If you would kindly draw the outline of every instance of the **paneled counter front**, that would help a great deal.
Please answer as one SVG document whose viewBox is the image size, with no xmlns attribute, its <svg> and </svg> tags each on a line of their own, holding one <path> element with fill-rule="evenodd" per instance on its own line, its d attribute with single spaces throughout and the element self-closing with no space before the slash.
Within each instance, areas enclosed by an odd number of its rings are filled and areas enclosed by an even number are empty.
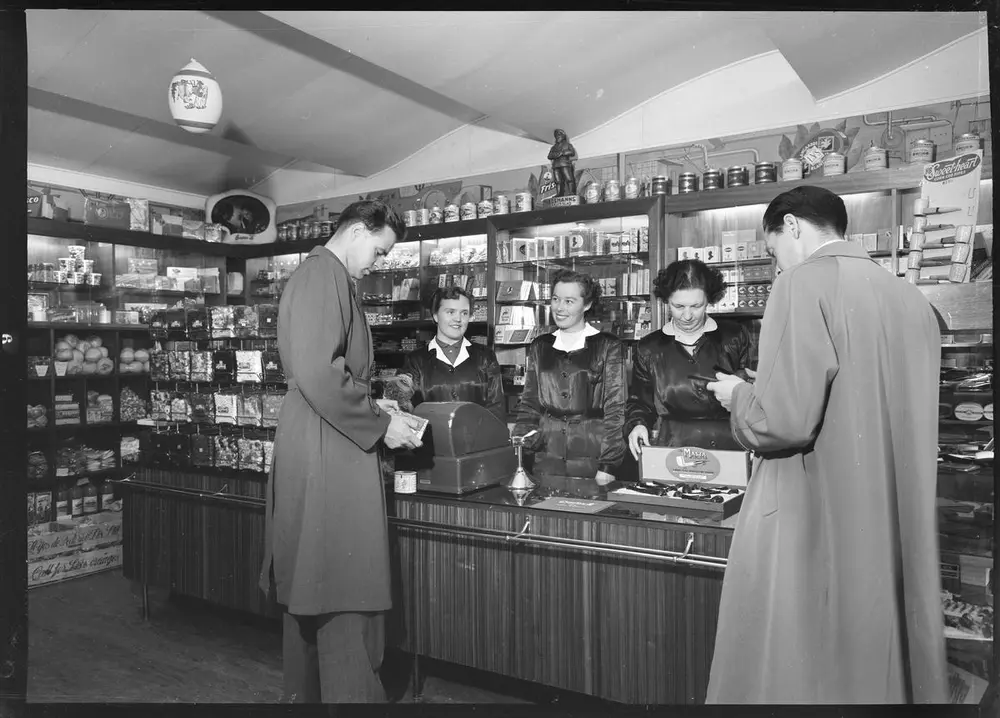
<svg viewBox="0 0 1000 718">
<path fill-rule="evenodd" d="M 595 483 L 576 491 L 567 486 L 541 487 L 526 496 L 496 486 L 460 498 L 423 493 L 387 496 L 394 553 L 396 643 L 402 651 L 619 702 L 645 704 L 700 703 L 704 700 L 714 642 L 722 580 L 736 517 L 722 519 L 713 514 L 609 502 Z M 265 480 L 258 474 L 219 474 L 141 467 L 118 485 L 124 496 L 124 571 L 127 578 L 229 607 L 277 617 L 279 610 L 256 588 L 263 552 Z"/>
</svg>

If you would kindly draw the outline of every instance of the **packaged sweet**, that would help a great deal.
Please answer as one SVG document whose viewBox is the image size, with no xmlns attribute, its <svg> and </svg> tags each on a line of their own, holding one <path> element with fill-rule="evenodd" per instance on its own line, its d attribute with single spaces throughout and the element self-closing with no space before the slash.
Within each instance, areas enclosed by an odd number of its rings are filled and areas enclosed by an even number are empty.
<svg viewBox="0 0 1000 718">
<path fill-rule="evenodd" d="M 238 411 L 238 395 L 230 392 L 219 392 L 214 394 L 215 424 L 236 424 Z"/>
<path fill-rule="evenodd" d="M 267 440 L 263 440 L 262 443 L 264 458 L 263 469 L 264 473 L 270 473 L 273 464 L 274 446 L 273 441 Z"/>
<path fill-rule="evenodd" d="M 156 310 L 149 313 L 149 320 L 150 336 L 154 339 L 163 340 L 168 338 L 168 331 L 167 310 Z M 142 313 L 140 311 L 140 321 Z"/>
<path fill-rule="evenodd" d="M 187 395 L 183 393 L 177 393 L 172 397 L 170 407 L 171 421 L 180 422 L 189 422 L 191 419 L 191 406 Z"/>
<path fill-rule="evenodd" d="M 249 438 L 238 438 L 238 469 L 245 471 L 263 472 L 263 448 L 260 440 Z"/>
<path fill-rule="evenodd" d="M 252 393 L 240 394 L 237 406 L 237 424 L 245 426 L 261 426 L 263 410 L 262 407 L 262 395 L 253 391 Z"/>
<path fill-rule="evenodd" d="M 214 380 L 213 359 L 213 353 L 210 351 L 196 351 L 190 353 L 190 380 L 196 382 L 210 382 Z"/>
<path fill-rule="evenodd" d="M 189 308 L 186 313 L 187 337 L 193 341 L 200 341 L 209 339 L 211 336 L 211 320 L 208 308 L 203 306 L 201 307 Z"/>
<path fill-rule="evenodd" d="M 175 351 L 167 352 L 169 365 L 169 377 L 171 380 L 186 381 L 190 379 L 191 360 L 191 353 L 187 351 Z"/>
<path fill-rule="evenodd" d="M 166 310 L 167 338 L 172 339 L 185 339 L 187 334 L 186 313 L 184 309 L 178 308 Z"/>
<path fill-rule="evenodd" d="M 140 441 L 138 437 L 132 436 L 122 436 L 120 442 L 120 453 L 122 464 L 131 464 L 138 463 L 140 456 Z"/>
<path fill-rule="evenodd" d="M 261 383 L 263 379 L 262 352 L 258 350 L 238 350 L 235 352 L 236 358 L 236 381 L 242 383 Z"/>
<path fill-rule="evenodd" d="M 170 378 L 170 364 L 168 354 L 164 350 L 158 349 L 150 350 L 149 356 L 150 378 L 154 381 L 168 381 Z"/>
<path fill-rule="evenodd" d="M 215 437 L 213 441 L 214 449 L 214 465 L 218 468 L 230 468 L 234 469 L 238 468 L 238 446 L 236 437 L 224 436 L 220 435 Z"/>
<path fill-rule="evenodd" d="M 213 436 L 202 434 L 196 434 L 191 436 L 191 449 L 192 451 L 191 462 L 193 466 L 204 467 L 211 467 L 215 466 L 215 444 Z"/>
<path fill-rule="evenodd" d="M 134 422 L 148 417 L 148 412 L 145 399 L 132 389 L 127 386 L 121 389 L 119 402 L 120 420 L 124 423 Z"/>
<path fill-rule="evenodd" d="M 278 305 L 270 304 L 257 304 L 258 322 L 258 336 L 265 338 L 273 338 L 277 337 L 278 312 Z"/>
<path fill-rule="evenodd" d="M 235 381 L 237 367 L 235 350 L 224 349 L 222 350 L 217 350 L 213 352 L 213 380 L 217 382 L 228 382 Z"/>
<path fill-rule="evenodd" d="M 259 326 L 259 317 L 256 306 L 238 305 L 233 307 L 234 327 L 234 336 L 238 338 L 248 338 L 258 336 Z"/>
<path fill-rule="evenodd" d="M 168 421 L 170 418 L 171 404 L 171 392 L 163 390 L 152 390 L 150 393 L 150 418 L 156 421 Z"/>
<path fill-rule="evenodd" d="M 190 396 L 191 412 L 191 421 L 198 424 L 211 424 L 215 423 L 215 408 L 214 395 L 210 393 L 192 393 Z"/>
<path fill-rule="evenodd" d="M 270 350 L 261 352 L 261 359 L 263 371 L 263 380 L 266 382 L 283 382 L 287 379 L 284 374 L 279 351 L 274 350 Z"/>
<path fill-rule="evenodd" d="M 214 306 L 210 308 L 211 326 L 211 334 L 212 338 L 232 338 L 235 336 L 234 331 L 234 316 L 233 307 L 229 306 Z"/>
<path fill-rule="evenodd" d="M 278 423 L 281 407 L 285 396 L 285 392 L 278 392 L 272 391 L 264 394 L 262 400 L 262 424 L 266 427 L 276 427 Z"/>
</svg>

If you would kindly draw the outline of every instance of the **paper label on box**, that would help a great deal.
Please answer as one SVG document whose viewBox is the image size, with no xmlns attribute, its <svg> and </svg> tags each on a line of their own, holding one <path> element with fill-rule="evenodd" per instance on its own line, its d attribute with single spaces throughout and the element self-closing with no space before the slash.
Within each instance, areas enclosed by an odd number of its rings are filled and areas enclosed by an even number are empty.
<svg viewBox="0 0 1000 718">
<path fill-rule="evenodd" d="M 683 481 L 712 481 L 720 474 L 721 466 L 717 458 L 710 453 L 702 449 L 690 447 L 683 447 L 670 452 L 666 459 L 666 469 L 677 479 Z"/>
</svg>

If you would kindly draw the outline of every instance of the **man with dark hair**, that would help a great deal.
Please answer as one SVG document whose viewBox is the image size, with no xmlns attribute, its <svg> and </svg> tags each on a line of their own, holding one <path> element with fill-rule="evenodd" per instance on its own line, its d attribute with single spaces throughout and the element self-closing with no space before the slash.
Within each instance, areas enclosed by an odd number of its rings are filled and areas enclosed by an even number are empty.
<svg viewBox="0 0 1000 718">
<path fill-rule="evenodd" d="M 354 281 L 365 276 L 406 232 L 400 216 L 382 201 L 361 201 L 348 206 L 339 217 L 336 231 L 326 245 L 314 248 L 289 279 L 279 304 L 278 347 L 289 385 L 277 426 L 273 463 L 266 494 L 265 554 L 260 585 L 284 610 L 283 658 L 286 700 L 297 702 L 378 702 L 386 699 L 378 674 L 384 648 L 384 612 L 391 607 L 387 516 L 377 448 L 381 441 L 390 449 L 420 446 L 412 424 L 399 415 L 386 413 L 371 399 L 370 372 L 373 357 L 370 331 L 355 295 Z"/>
<path fill-rule="evenodd" d="M 763 219 L 768 250 L 783 271 L 775 281 L 762 326 L 756 383 L 723 374 L 707 386 L 730 411 L 734 438 L 756 454 L 753 476 L 737 523 L 723 586 L 714 656 L 707 697 L 708 703 L 945 703 L 947 687 L 935 504 L 940 334 L 934 312 L 920 290 L 880 268 L 858 244 L 843 241 L 848 218 L 842 199 L 824 189 L 805 185 L 773 199 Z"/>
</svg>

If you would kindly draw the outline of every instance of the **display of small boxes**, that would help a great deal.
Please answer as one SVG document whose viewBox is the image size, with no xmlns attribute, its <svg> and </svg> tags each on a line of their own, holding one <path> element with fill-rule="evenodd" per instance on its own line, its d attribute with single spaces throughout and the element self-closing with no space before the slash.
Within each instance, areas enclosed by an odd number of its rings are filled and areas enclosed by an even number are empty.
<svg viewBox="0 0 1000 718">
<path fill-rule="evenodd" d="M 736 490 L 731 493 L 719 493 L 721 501 L 706 500 L 692 497 L 694 492 L 686 492 L 687 496 L 660 496 L 642 493 L 628 487 L 609 492 L 609 498 L 613 496 L 615 501 L 670 507 L 721 514 L 725 518 L 739 512 L 752 469 L 750 452 L 705 449 L 694 447 L 667 447 L 645 446 L 640 456 L 641 476 L 645 482 L 653 482 L 673 491 L 684 485 L 688 485 L 693 489 L 711 492 L 715 490 Z"/>
</svg>

